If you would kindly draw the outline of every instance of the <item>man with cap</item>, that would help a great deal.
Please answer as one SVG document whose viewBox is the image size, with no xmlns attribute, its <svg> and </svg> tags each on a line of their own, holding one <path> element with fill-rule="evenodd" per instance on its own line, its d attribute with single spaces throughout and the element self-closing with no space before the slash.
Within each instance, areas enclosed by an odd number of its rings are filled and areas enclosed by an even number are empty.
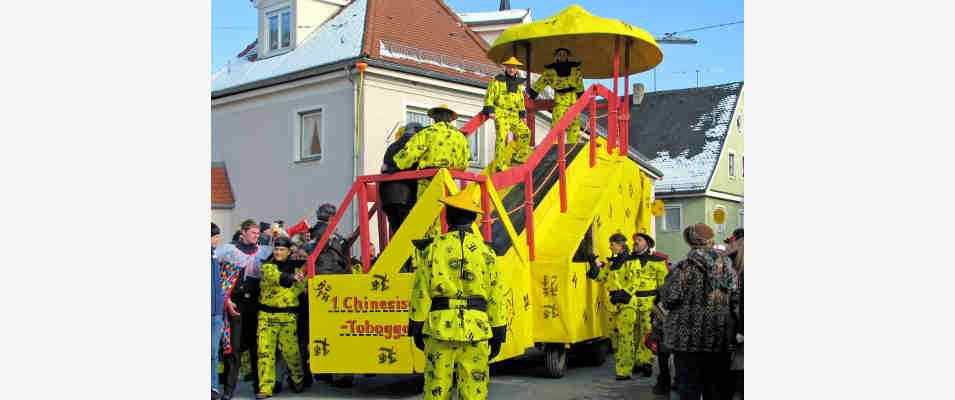
<svg viewBox="0 0 955 400">
<path fill-rule="evenodd" d="M 684 240 L 691 248 L 686 257 L 673 268 L 670 277 L 659 291 L 660 303 L 669 311 L 665 320 L 664 339 L 666 345 L 674 354 L 678 390 L 681 399 L 697 399 L 706 392 L 704 398 L 720 398 L 729 377 L 730 341 L 727 332 L 730 315 L 729 299 L 735 290 L 735 275 L 730 260 L 713 248 L 714 231 L 708 226 L 701 223 L 689 226 L 683 232 Z"/>
<path fill-rule="evenodd" d="M 427 240 L 424 260 L 417 265 L 412 293 L 409 332 L 418 348 L 424 351 L 426 357 L 424 399 L 450 399 L 456 387 L 458 400 L 488 399 L 489 361 L 497 355 L 506 337 L 505 281 L 497 264 L 495 253 L 471 227 L 482 210 L 474 198 L 480 196 L 475 183 L 459 193 L 440 200 L 445 204 L 449 231 Z"/>
<path fill-rule="evenodd" d="M 579 62 L 573 62 L 568 60 L 571 54 L 570 50 L 565 48 L 558 48 L 555 52 L 555 62 L 547 65 L 545 70 L 541 76 L 527 92 L 532 99 L 536 99 L 541 91 L 548 86 L 555 90 L 554 106 L 552 112 L 554 122 L 559 121 L 570 108 L 584 92 L 583 77 Z M 576 117 L 566 130 L 568 144 L 577 144 L 580 132 L 580 123 Z"/>
<path fill-rule="evenodd" d="M 305 288 L 305 273 L 303 269 L 304 260 L 289 260 L 291 241 L 286 237 L 278 237 L 274 243 L 272 257 L 261 266 L 261 273 L 257 335 L 258 339 L 258 383 L 256 399 L 271 397 L 275 383 L 276 350 L 280 348 L 290 374 L 290 385 L 295 392 L 302 392 L 304 383 L 304 372 L 297 333 L 297 316 L 300 298 Z"/>
<path fill-rule="evenodd" d="M 525 80 L 518 75 L 518 67 L 523 65 L 517 58 L 512 57 L 502 62 L 505 72 L 494 77 L 490 82 L 487 89 L 484 108 L 481 112 L 495 120 L 496 135 L 495 152 L 495 168 L 499 171 L 505 170 L 513 163 L 522 163 L 526 161 L 531 152 L 530 137 L 530 131 L 525 122 L 526 112 L 524 94 L 524 86 Z M 506 140 L 509 132 L 513 133 L 515 139 L 508 147 Z"/>
<path fill-rule="evenodd" d="M 417 165 L 417 170 L 433 168 L 446 168 L 464 171 L 468 167 L 470 160 L 470 147 L 466 136 L 451 123 L 459 116 L 446 105 L 440 105 L 429 110 L 428 114 L 436 123 L 415 133 L 402 149 L 395 154 L 394 161 L 398 169 L 405 170 Z M 430 183 L 431 178 L 418 179 L 417 195 L 419 199 Z"/>
</svg>

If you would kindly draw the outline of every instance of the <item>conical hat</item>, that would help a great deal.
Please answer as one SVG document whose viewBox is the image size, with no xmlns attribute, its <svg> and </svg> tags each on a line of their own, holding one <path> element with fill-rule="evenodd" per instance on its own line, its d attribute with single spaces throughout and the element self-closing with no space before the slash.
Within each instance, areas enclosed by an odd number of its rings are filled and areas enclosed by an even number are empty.
<svg viewBox="0 0 955 400">
<path fill-rule="evenodd" d="M 465 189 L 456 194 L 441 199 L 440 201 L 448 206 L 481 214 L 484 213 L 478 201 L 475 200 L 476 193 L 480 190 L 477 184 L 471 184 Z"/>
<path fill-rule="evenodd" d="M 501 63 L 503 65 L 524 66 L 524 64 L 519 61 L 516 57 L 512 56 L 506 60 Z"/>
</svg>

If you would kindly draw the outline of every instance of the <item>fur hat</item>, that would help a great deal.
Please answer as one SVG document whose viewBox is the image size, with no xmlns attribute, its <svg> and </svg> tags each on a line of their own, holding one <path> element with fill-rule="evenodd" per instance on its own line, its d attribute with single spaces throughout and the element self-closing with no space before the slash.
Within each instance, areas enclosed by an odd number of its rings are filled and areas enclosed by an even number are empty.
<svg viewBox="0 0 955 400">
<path fill-rule="evenodd" d="M 684 240 L 691 246 L 705 246 L 712 240 L 715 235 L 713 230 L 707 224 L 699 223 L 687 227 L 683 233 Z"/>
<path fill-rule="evenodd" d="M 634 236 L 634 244 L 636 241 L 635 242 L 636 237 L 642 237 L 646 240 L 648 249 L 651 249 L 655 247 L 655 241 L 652 237 L 645 233 L 636 233 Z"/>
</svg>

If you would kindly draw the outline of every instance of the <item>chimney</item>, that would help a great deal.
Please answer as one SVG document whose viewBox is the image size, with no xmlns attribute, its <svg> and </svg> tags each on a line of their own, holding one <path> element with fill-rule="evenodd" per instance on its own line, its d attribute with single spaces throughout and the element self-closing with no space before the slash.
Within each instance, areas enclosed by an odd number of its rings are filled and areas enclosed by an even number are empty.
<svg viewBox="0 0 955 400">
<path fill-rule="evenodd" d="M 510 10 L 510 5 L 509 0 L 501 0 L 499 8 L 499 11 Z"/>
</svg>

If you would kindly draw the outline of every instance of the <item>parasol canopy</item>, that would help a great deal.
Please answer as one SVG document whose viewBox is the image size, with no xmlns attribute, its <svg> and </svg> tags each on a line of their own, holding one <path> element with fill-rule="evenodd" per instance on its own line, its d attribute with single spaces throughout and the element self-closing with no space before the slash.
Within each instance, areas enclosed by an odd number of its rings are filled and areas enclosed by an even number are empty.
<svg viewBox="0 0 955 400">
<path fill-rule="evenodd" d="M 582 62 L 581 68 L 584 78 L 593 79 L 612 78 L 615 40 L 620 37 L 621 60 L 620 69 L 622 77 L 626 63 L 626 43 L 630 41 L 629 70 L 631 74 L 650 70 L 662 61 L 662 52 L 651 34 L 640 28 L 625 23 L 619 20 L 594 16 L 579 5 L 571 5 L 557 14 L 546 19 L 527 24 L 517 25 L 506 30 L 495 41 L 488 53 L 488 57 L 493 60 L 503 60 L 514 55 L 526 64 L 526 45 L 530 43 L 531 55 L 530 72 L 542 73 L 546 66 L 554 61 L 554 51 L 559 48 L 568 48 L 572 53 L 570 60 Z"/>
</svg>

